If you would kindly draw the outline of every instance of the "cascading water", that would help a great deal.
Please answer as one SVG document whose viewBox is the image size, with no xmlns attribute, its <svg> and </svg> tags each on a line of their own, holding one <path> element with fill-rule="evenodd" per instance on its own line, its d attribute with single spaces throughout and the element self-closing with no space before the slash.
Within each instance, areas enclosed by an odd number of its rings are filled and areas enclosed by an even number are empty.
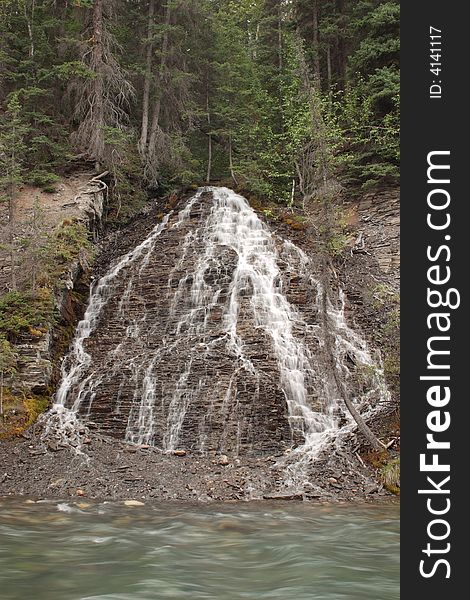
<svg viewBox="0 0 470 600">
<path fill-rule="evenodd" d="M 157 445 L 167 452 L 181 448 L 235 453 L 278 453 L 297 445 L 295 455 L 312 458 L 338 431 L 345 416 L 331 369 L 331 357 L 326 356 L 325 322 L 334 340 L 332 351 L 335 366 L 359 403 L 366 393 L 369 407 L 387 394 L 381 373 L 360 336 L 349 328 L 344 317 L 344 298 L 340 292 L 337 309 L 329 299 L 324 305 L 321 285 L 312 275 L 312 266 L 306 254 L 295 245 L 274 235 L 244 199 L 227 188 L 201 188 L 179 214 L 168 214 L 142 243 L 119 260 L 92 288 L 88 308 L 77 330 L 71 351 L 63 366 L 63 375 L 49 422 L 70 433 L 81 422 L 93 421 L 105 431 L 133 443 Z M 366 391 L 352 381 L 360 369 L 370 374 Z"/>
</svg>

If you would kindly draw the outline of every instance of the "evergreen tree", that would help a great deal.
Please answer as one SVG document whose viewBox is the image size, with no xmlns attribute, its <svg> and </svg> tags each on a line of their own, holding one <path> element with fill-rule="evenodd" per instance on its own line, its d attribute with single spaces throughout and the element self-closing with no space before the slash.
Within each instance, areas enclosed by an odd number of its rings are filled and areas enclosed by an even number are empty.
<svg viewBox="0 0 470 600">
<path fill-rule="evenodd" d="M 91 161 L 110 171 L 119 185 L 115 192 L 121 206 L 132 187 L 124 182 L 131 179 L 161 190 L 178 184 L 230 177 L 234 183 L 280 202 L 291 201 L 292 179 L 299 190 L 299 148 L 308 148 L 312 133 L 308 118 L 308 103 L 303 95 L 305 77 L 315 87 L 329 131 L 331 149 L 336 158 L 337 176 L 354 188 L 396 181 L 398 172 L 398 96 L 399 4 L 396 0 L 93 0 L 4 0 L 0 5 L 0 110 L 5 118 L 13 93 L 21 104 L 21 119 L 25 126 L 24 179 L 51 189 L 58 174 L 72 156 Z M 299 65 L 299 43 L 305 58 L 305 69 Z"/>
</svg>

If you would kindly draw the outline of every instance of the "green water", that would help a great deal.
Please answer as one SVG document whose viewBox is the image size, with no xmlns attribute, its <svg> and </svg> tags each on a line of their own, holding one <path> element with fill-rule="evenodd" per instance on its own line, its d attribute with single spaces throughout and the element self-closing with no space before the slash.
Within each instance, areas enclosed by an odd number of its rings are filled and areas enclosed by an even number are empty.
<svg viewBox="0 0 470 600">
<path fill-rule="evenodd" d="M 0 500 L 0 600 L 137 600 L 184 599 L 199 600 L 265 600 L 399 600 L 399 512 L 397 506 L 322 506 L 295 504 L 238 504 L 215 506 L 164 506 L 124 507 L 122 503 L 106 504 L 41 503 L 27 504 L 22 500 Z"/>
</svg>

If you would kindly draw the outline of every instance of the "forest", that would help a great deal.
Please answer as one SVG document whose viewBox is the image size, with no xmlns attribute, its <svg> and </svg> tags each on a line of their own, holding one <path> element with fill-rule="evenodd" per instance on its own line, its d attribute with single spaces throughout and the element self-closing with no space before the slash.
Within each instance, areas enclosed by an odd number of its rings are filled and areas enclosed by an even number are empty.
<svg viewBox="0 0 470 600">
<path fill-rule="evenodd" d="M 14 204 L 15 188 L 24 181 L 53 190 L 58 176 L 72 165 L 88 160 L 112 174 L 115 201 L 126 212 L 144 192 L 163 194 L 182 185 L 225 179 L 264 198 L 287 204 L 295 197 L 310 197 L 314 192 L 317 166 L 324 161 L 342 183 L 358 190 L 397 181 L 399 152 L 399 2 L 375 0 L 168 0 L 2 0 L 0 7 L 0 159 L 2 200 Z"/>
</svg>

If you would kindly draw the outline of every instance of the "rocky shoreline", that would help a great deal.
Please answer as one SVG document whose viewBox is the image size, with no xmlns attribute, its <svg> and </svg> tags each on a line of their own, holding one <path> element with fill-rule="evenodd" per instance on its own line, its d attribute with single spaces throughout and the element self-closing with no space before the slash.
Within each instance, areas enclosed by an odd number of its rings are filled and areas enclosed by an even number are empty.
<svg viewBox="0 0 470 600">
<path fill-rule="evenodd" d="M 140 502 L 157 501 L 215 502 L 249 500 L 294 500 L 318 502 L 374 502 L 393 497 L 375 481 L 372 470 L 359 464 L 353 466 L 353 462 L 331 452 L 323 461 L 321 456 L 309 472 L 309 481 L 301 491 L 289 489 L 285 484 L 284 455 L 256 457 L 245 456 L 235 457 L 210 453 L 203 455 L 180 450 L 166 455 L 155 447 L 133 445 L 93 432 L 88 432 L 79 454 L 73 448 L 43 440 L 40 423 L 17 439 L 0 443 L 0 496 L 23 496 L 38 499 L 58 499 L 83 498 L 112 501 L 133 499 Z"/>
</svg>

